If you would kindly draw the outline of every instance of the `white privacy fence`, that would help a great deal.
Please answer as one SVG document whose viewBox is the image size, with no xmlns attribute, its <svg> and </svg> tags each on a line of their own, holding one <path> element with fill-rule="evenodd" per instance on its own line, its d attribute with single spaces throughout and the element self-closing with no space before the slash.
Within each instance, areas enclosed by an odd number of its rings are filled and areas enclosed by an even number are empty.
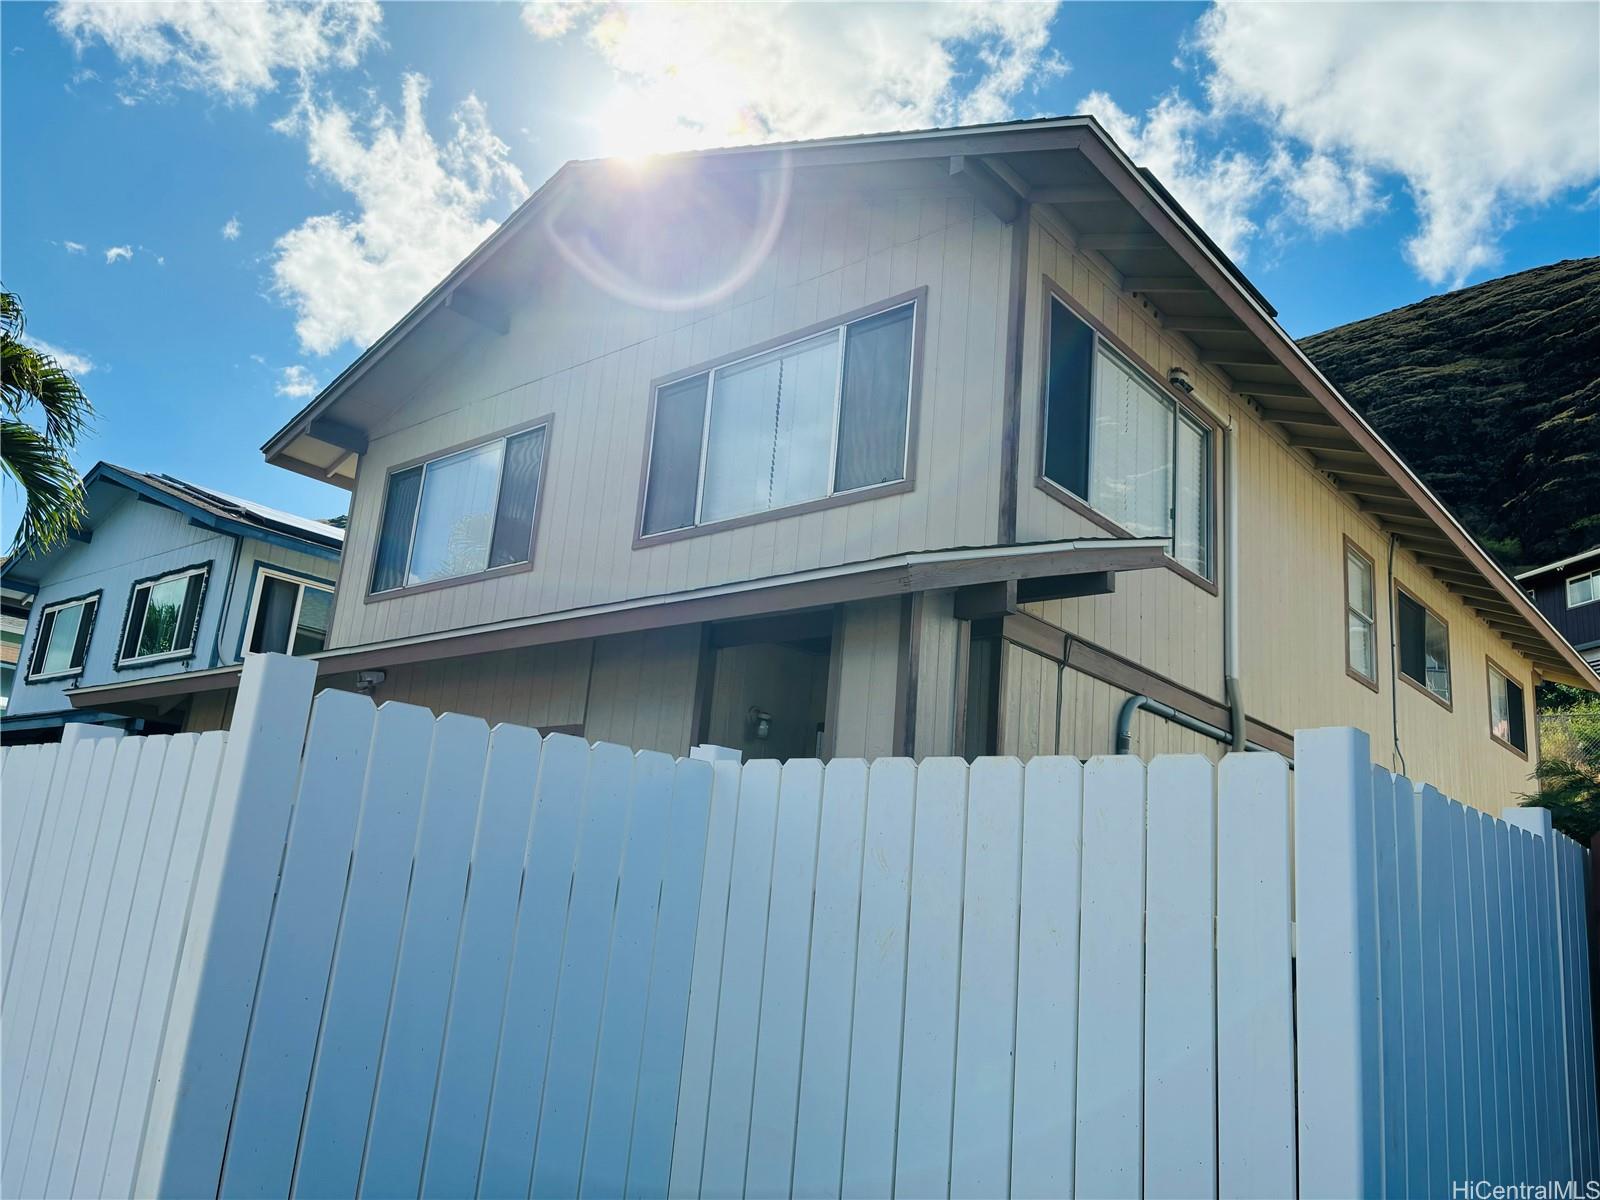
<svg viewBox="0 0 1600 1200">
<path fill-rule="evenodd" d="M 972 1196 L 1449 1195 L 1452 1182 L 1593 1179 L 1600 1164 L 1584 903 L 1586 854 L 1530 809 L 1499 822 L 1371 766 L 1363 734 L 1331 729 L 1298 736 L 1295 779 L 1277 756 L 1062 759 L 706 763 L 641 753 L 325 690 L 311 707 L 312 666 L 273 655 L 247 663 L 232 732 L 8 749 L 4 759 L 3 1188 L 5 1195 Z"/>
</svg>

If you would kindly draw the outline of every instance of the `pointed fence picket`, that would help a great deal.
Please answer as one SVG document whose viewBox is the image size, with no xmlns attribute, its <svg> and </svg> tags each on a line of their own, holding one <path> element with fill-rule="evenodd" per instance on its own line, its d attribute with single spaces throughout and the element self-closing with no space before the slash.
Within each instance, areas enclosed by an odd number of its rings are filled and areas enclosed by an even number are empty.
<svg viewBox="0 0 1600 1200">
<path fill-rule="evenodd" d="M 0 861 L 4 867 L 3 1189 L 6 1195 L 1042 1196 L 1448 1195 L 1453 1184 L 1591 1180 L 1600 1168 L 1586 911 L 1589 852 L 1551 831 L 1548 812 L 1519 808 L 1496 820 L 1372 765 L 1364 734 L 1326 729 L 1297 736 L 1295 774 L 1277 755 L 1135 758 L 727 762 L 680 760 L 325 690 L 312 702 L 309 664 L 272 656 L 247 663 L 232 733 L 125 739 L 82 730 L 58 747 L 9 748 L 0 764 Z"/>
</svg>

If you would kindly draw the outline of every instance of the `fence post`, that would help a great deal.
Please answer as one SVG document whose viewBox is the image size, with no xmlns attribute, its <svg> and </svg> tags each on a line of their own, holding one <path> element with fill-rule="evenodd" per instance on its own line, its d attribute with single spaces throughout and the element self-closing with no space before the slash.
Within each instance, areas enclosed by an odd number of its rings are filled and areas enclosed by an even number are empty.
<svg viewBox="0 0 1600 1200">
<path fill-rule="evenodd" d="M 1371 754 L 1368 735 L 1354 728 L 1332 728 L 1295 732 L 1295 819 L 1294 828 L 1299 1164 L 1300 1196 L 1364 1196 L 1381 1194 L 1382 1112 L 1377 1001 L 1377 943 Z"/>
<path fill-rule="evenodd" d="M 177 968 L 136 1178 L 135 1195 L 215 1196 L 304 742 L 317 665 L 305 659 L 273 654 L 247 656 L 192 893 L 190 919 Z"/>
</svg>

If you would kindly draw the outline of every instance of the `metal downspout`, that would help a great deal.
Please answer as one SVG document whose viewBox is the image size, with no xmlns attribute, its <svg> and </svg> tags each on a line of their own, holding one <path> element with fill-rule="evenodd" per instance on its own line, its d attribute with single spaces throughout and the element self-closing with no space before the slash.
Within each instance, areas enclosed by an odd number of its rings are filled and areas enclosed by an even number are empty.
<svg viewBox="0 0 1600 1200">
<path fill-rule="evenodd" d="M 1238 752 L 1246 749 L 1246 718 L 1239 664 L 1239 593 L 1238 476 L 1234 428 L 1230 422 L 1223 432 L 1226 520 L 1226 565 L 1223 574 L 1223 601 L 1224 619 L 1223 642 L 1224 672 L 1224 700 L 1229 710 L 1230 729 L 1229 734 L 1230 750 Z"/>
</svg>

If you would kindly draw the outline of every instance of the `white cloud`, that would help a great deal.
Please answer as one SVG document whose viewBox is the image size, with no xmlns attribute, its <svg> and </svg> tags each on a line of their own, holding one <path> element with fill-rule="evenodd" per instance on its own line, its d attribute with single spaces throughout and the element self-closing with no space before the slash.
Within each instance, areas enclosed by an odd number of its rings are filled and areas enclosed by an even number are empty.
<svg viewBox="0 0 1600 1200">
<path fill-rule="evenodd" d="M 1315 151 L 1297 163 L 1281 145 L 1274 154 L 1270 164 L 1271 172 L 1286 194 L 1286 214 L 1317 233 L 1346 232 L 1357 227 L 1384 205 L 1384 198 L 1378 194 L 1376 180 L 1364 166 L 1346 164 L 1329 154 Z"/>
<path fill-rule="evenodd" d="M 1047 45 L 1056 3 L 734 4 L 693 3 L 623 4 L 592 0 L 586 3 L 528 3 L 523 8 L 524 25 L 539 39 L 579 36 L 609 65 L 617 83 L 594 118 L 599 152 L 621 154 L 999 120 L 1009 117 L 1019 97 L 1036 84 L 1067 69 Z"/>
<path fill-rule="evenodd" d="M 1270 181 L 1261 161 L 1233 148 L 1214 154 L 1202 152 L 1200 138 L 1215 129 L 1214 119 L 1177 95 L 1166 96 L 1147 112 L 1142 121 L 1125 112 L 1104 92 L 1093 92 L 1080 103 L 1079 110 L 1094 115 L 1132 159 L 1153 171 L 1195 220 L 1231 256 L 1242 259 L 1258 225 L 1252 214 Z"/>
<path fill-rule="evenodd" d="M 85 244 L 70 240 L 66 240 L 61 243 L 69 254 L 83 254 L 86 250 Z"/>
<path fill-rule="evenodd" d="M 221 238 L 230 241 L 237 240 L 241 232 L 241 227 L 237 215 L 233 215 L 220 230 Z"/>
<path fill-rule="evenodd" d="M 21 340 L 41 353 L 54 358 L 59 365 L 73 376 L 87 375 L 95 369 L 95 363 L 88 356 L 75 353 L 28 334 L 23 334 Z"/>
<path fill-rule="evenodd" d="M 121 260 L 131 260 L 133 253 L 130 245 L 108 247 L 104 252 L 105 262 L 109 265 Z"/>
<path fill-rule="evenodd" d="M 1458 283 L 1499 260 L 1498 239 L 1523 210 L 1592 184 L 1600 173 L 1600 8 L 1592 4 L 1430 4 L 1396 5 L 1223 3 L 1201 18 L 1195 44 L 1210 59 L 1209 96 L 1219 114 L 1250 115 L 1310 149 L 1309 169 L 1294 194 L 1309 214 L 1332 212 L 1347 220 L 1360 219 L 1363 194 L 1360 173 L 1392 173 L 1405 179 L 1416 204 L 1420 228 L 1406 244 L 1405 255 L 1420 275 L 1432 283 Z M 1325 173 L 1325 164 L 1343 161 L 1344 183 Z"/>
<path fill-rule="evenodd" d="M 309 97 L 278 128 L 305 136 L 312 166 L 351 196 L 358 211 L 314 216 L 276 240 L 273 265 L 274 292 L 296 312 L 296 331 L 303 349 L 328 354 L 347 340 L 364 346 L 385 331 L 497 226 L 490 210 L 506 200 L 521 201 L 528 189 L 505 144 L 491 130 L 483 103 L 471 95 L 454 109 L 452 136 L 442 145 L 429 133 L 423 111 L 428 82 L 416 73 L 404 79 L 402 112 L 398 118 L 383 106 L 362 121 L 332 101 L 322 107 Z"/>
<path fill-rule="evenodd" d="M 300 398 L 312 396 L 319 390 L 319 383 L 307 368 L 298 363 L 281 369 L 275 390 L 278 395 Z"/>
<path fill-rule="evenodd" d="M 273 90 L 279 73 L 291 73 L 304 78 L 333 66 L 354 67 L 367 49 L 378 43 L 382 14 L 375 0 L 323 0 L 310 4 L 281 0 L 242 4 L 228 0 L 146 0 L 140 3 L 62 0 L 50 10 L 50 21 L 79 51 L 101 42 L 129 69 L 120 94 L 126 103 L 171 86 L 214 93 L 232 102 L 251 103 L 259 93 Z"/>
</svg>

